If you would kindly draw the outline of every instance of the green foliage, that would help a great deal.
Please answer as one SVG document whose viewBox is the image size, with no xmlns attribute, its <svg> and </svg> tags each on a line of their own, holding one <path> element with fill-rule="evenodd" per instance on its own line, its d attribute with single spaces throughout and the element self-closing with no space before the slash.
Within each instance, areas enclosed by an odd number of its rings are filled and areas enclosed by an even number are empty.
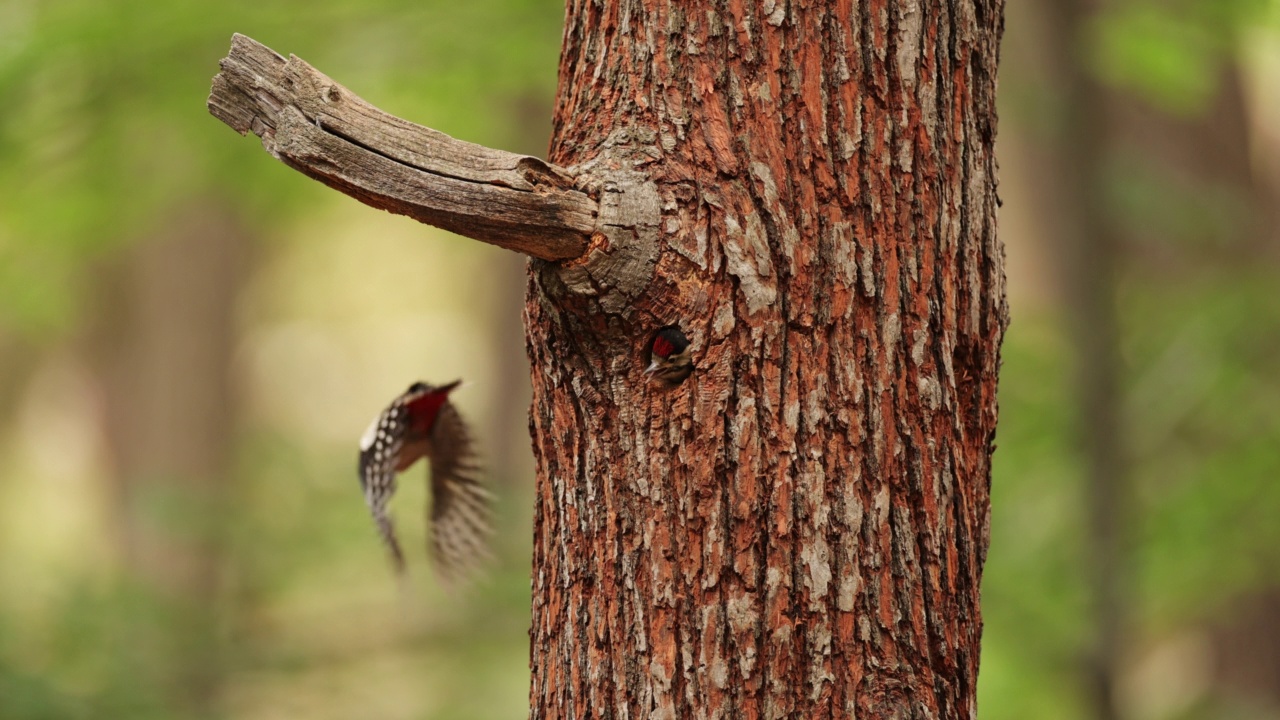
<svg viewBox="0 0 1280 720">
<path fill-rule="evenodd" d="M 1121 299 L 1125 361 L 1130 370 L 1125 398 L 1127 443 L 1135 493 L 1128 514 L 1126 577 L 1131 642 L 1138 643 L 1208 621 L 1243 594 L 1280 584 L 1280 456 L 1280 380 L 1273 361 L 1280 346 L 1280 303 L 1272 270 L 1251 273 L 1199 274 L 1177 283 L 1156 282 L 1140 271 Z M 984 634 L 980 697 L 983 718 L 1055 718 L 1083 720 L 1091 715 L 1083 699 L 1084 665 L 1091 629 L 1083 540 L 1088 533 L 1074 433 L 1071 352 L 1053 317 L 1018 318 L 1006 338 L 1000 390 L 1001 417 L 993 477 L 991 547 L 983 586 Z M 1213 718 L 1224 709 L 1211 703 L 1192 717 Z"/>
<path fill-rule="evenodd" d="M 1272 0 L 1185 0 L 1173 3 L 1157 3 L 1150 0 L 1128 0 L 1106 5 L 1094 24 L 1090 40 L 1090 56 L 1096 73 L 1112 85 L 1140 96 L 1164 111 L 1182 115 L 1196 115 L 1204 112 L 1217 91 L 1224 65 L 1233 61 L 1242 28 L 1258 22 L 1269 8 Z"/>
<path fill-rule="evenodd" d="M 1280 301 L 1271 272 L 1203 276 L 1188 283 L 1131 290 L 1125 297 L 1127 354 L 1132 360 L 1134 379 L 1128 405 L 1135 449 L 1134 465 L 1142 510 L 1137 577 L 1145 601 L 1143 615 L 1155 627 L 1170 627 L 1196 620 L 1252 588 L 1274 586 L 1280 578 L 1280 487 L 1274 480 L 1280 476 L 1280 378 L 1275 371 L 1275 351 L 1280 348 Z"/>
<path fill-rule="evenodd" d="M 524 92 L 551 98 L 562 9 L 556 3 L 531 0 L 486 0 L 463 4 L 390 0 L 356 4 L 335 0 L 308 2 L 153 3 L 140 0 L 7 0 L 0 13 L 0 176 L 0 328 L 40 337 L 60 336 L 73 322 L 95 259 L 151 231 L 167 209 L 210 194 L 228 198 L 262 226 L 279 223 L 327 199 L 327 190 L 265 158 L 252 140 L 238 141 L 203 109 L 210 82 L 234 32 L 243 32 L 279 50 L 298 54 L 384 109 L 480 143 L 510 132 L 511 119 L 502 103 Z"/>
</svg>

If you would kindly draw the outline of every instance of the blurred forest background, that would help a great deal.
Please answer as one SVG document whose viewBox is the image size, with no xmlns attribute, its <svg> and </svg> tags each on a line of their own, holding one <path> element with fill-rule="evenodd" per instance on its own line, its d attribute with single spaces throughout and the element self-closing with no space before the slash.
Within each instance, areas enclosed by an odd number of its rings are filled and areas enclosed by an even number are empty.
<svg viewBox="0 0 1280 720">
<path fill-rule="evenodd" d="M 363 207 L 279 164 L 205 112 L 209 83 L 234 31 L 303 57 L 380 108 L 474 142 L 542 156 L 547 144 L 564 5 L 557 0 L 158 3 L 135 0 L 0 0 L 0 719 L 76 718 L 516 718 L 526 714 L 532 466 L 526 427 L 528 384 L 520 316 L 525 281 L 520 257 Z M 1280 15 L 1274 0 L 1113 0 L 1091 15 L 1074 0 L 1009 0 L 1000 81 L 1001 236 L 1007 248 L 1012 325 L 1004 345 L 979 705 L 984 720 L 1280 718 Z M 500 498 L 500 562 L 489 584 L 458 599 L 435 587 L 422 550 L 411 554 L 411 594 L 401 596 L 356 488 L 355 443 L 372 415 L 413 380 L 470 380 L 457 400 L 478 430 Z M 423 482 L 409 478 L 395 504 L 407 548 L 422 548 Z M 1101 702 L 1098 688 L 1114 687 L 1115 703 Z"/>
</svg>

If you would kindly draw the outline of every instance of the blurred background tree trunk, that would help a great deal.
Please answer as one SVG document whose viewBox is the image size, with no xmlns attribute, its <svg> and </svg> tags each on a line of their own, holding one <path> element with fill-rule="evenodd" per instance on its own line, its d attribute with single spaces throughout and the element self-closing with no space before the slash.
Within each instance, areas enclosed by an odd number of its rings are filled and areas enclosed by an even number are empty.
<svg viewBox="0 0 1280 720">
<path fill-rule="evenodd" d="M 235 346 L 237 298 L 244 284 L 250 237 L 230 209 L 216 199 L 206 198 L 175 209 L 152 236 L 140 239 L 101 273 L 103 291 L 98 305 L 93 349 L 104 395 L 104 420 L 110 457 L 117 537 L 127 576 L 156 598 L 167 612 L 130 625 L 131 641 L 152 646 L 169 660 L 161 670 L 169 676 L 162 685 L 175 693 L 173 710 L 185 717 L 209 717 L 216 708 L 221 675 L 219 598 L 226 566 L 225 546 L 228 504 L 233 495 L 232 469 L 237 410 L 230 374 Z"/>
<path fill-rule="evenodd" d="M 1052 33 L 1055 65 L 1063 91 L 1060 140 L 1056 160 L 1063 170 L 1063 225 L 1065 281 L 1077 359 L 1078 432 L 1084 450 L 1086 505 L 1089 521 L 1089 566 L 1095 631 L 1087 663 L 1095 716 L 1100 720 L 1117 720 L 1120 716 L 1116 693 L 1121 664 L 1122 634 L 1125 610 L 1125 532 L 1129 498 L 1125 466 L 1117 311 L 1116 280 L 1120 251 L 1119 229 L 1109 208 L 1106 175 L 1110 123 L 1108 95 L 1088 71 L 1086 33 L 1095 3 L 1088 0 L 1057 0 L 1048 4 L 1058 31 Z"/>
<path fill-rule="evenodd" d="M 1039 10 L 1048 21 L 1044 35 L 1048 66 L 1061 93 L 1057 99 L 1051 162 L 1062 171 L 1058 182 L 1044 189 L 1040 199 L 1053 210 L 1047 230 L 1058 242 L 1062 285 L 1076 360 L 1076 435 L 1082 451 L 1085 505 L 1088 523 L 1086 568 L 1092 604 L 1092 631 L 1084 662 L 1094 718 L 1113 720 L 1128 716 L 1123 685 L 1133 657 L 1129 626 L 1137 608 L 1134 549 L 1135 522 L 1141 517 L 1130 469 L 1135 455 L 1158 452 L 1172 426 L 1168 421 L 1134 428 L 1128 400 L 1133 385 L 1121 357 L 1120 278 L 1160 277 L 1175 284 L 1225 249 L 1230 263 L 1263 260 L 1276 213 L 1268 190 L 1255 171 L 1250 155 L 1247 115 L 1238 62 L 1231 61 L 1213 70 L 1213 91 L 1203 111 L 1177 112 L 1107 86 L 1099 58 L 1104 12 L 1122 7 L 1092 0 L 1047 0 Z M 1196 234 L 1220 222 L 1219 247 L 1194 247 Z M 1197 196 L 1216 218 L 1192 219 L 1196 202 L 1176 203 L 1175 196 Z"/>
<path fill-rule="evenodd" d="M 995 80 L 1003 7 L 999 2 L 911 3 L 867 14 L 855 5 L 664 3 L 598 4 L 573 1 L 568 5 L 551 162 L 646 172 L 662 211 L 652 283 L 620 304 L 617 287 L 574 294 L 559 267 L 535 261 L 527 307 L 538 484 L 535 521 L 531 717 L 974 717 L 981 619 L 977 595 L 988 542 L 990 464 L 996 417 L 996 375 L 1005 321 L 1003 255 L 995 233 Z M 677 322 L 692 339 L 697 370 L 683 385 L 665 393 L 644 378 L 645 346 L 658 326 Z M 644 229 L 627 246 L 644 253 Z"/>
</svg>

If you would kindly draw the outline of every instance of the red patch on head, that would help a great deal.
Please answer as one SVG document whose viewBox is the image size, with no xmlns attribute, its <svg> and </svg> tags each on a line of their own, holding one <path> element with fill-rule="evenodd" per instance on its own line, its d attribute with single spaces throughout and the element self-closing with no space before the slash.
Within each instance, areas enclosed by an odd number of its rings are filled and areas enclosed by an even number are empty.
<svg viewBox="0 0 1280 720">
<path fill-rule="evenodd" d="M 654 339 L 653 346 L 653 352 L 663 358 L 668 358 L 675 349 L 673 343 L 660 335 Z"/>
<path fill-rule="evenodd" d="M 433 389 L 410 401 L 405 406 L 412 419 L 415 430 L 425 433 L 430 432 L 438 415 L 440 408 L 447 402 L 449 392 L 457 387 L 458 381 L 448 385 Z"/>
</svg>

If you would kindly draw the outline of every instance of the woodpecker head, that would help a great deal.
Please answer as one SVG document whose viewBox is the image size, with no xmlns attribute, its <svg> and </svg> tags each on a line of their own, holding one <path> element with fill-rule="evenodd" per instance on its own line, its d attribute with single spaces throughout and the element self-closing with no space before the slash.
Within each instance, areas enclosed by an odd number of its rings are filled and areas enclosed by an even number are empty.
<svg viewBox="0 0 1280 720">
<path fill-rule="evenodd" d="M 448 400 L 449 393 L 460 385 L 461 379 L 441 386 L 431 386 L 421 382 L 414 382 L 403 396 L 405 408 L 408 414 L 413 431 L 426 435 L 430 433 L 443 406 Z"/>
<path fill-rule="evenodd" d="M 689 376 L 693 369 L 689 340 L 677 326 L 670 325 L 657 330 L 649 344 L 649 364 L 645 373 L 668 388 L 677 386 Z"/>
<path fill-rule="evenodd" d="M 403 441 L 410 435 L 420 439 L 428 436 L 442 408 L 448 400 L 448 394 L 462 382 L 458 380 L 439 387 L 416 381 L 390 405 L 382 414 L 375 418 L 361 438 L 360 449 L 362 453 L 373 450 L 381 441 L 383 454 L 391 455 L 390 443 Z"/>
</svg>

